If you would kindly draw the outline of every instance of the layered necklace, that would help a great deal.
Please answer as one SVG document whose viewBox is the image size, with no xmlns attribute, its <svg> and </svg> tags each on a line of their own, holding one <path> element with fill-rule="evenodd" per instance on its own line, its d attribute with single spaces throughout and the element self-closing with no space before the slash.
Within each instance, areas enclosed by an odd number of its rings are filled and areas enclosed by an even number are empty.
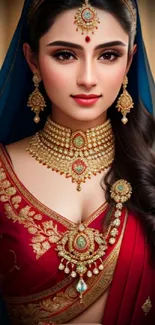
<svg viewBox="0 0 155 325">
<path fill-rule="evenodd" d="M 85 132 L 78 130 L 72 133 L 71 129 L 63 127 L 55 123 L 49 117 L 43 129 L 38 132 L 32 139 L 29 146 L 28 151 L 36 160 L 57 172 L 71 178 L 72 182 L 76 182 L 78 191 L 81 191 L 81 183 L 85 182 L 88 178 L 99 173 L 107 168 L 112 164 L 114 157 L 114 137 L 110 120 L 108 120 L 103 124 L 94 128 L 89 129 Z M 60 258 L 59 270 L 72 277 L 77 279 L 76 289 L 79 294 L 80 302 L 82 302 L 83 294 L 88 290 L 87 279 L 99 274 L 104 268 L 104 261 L 107 254 L 108 248 L 117 243 L 120 234 L 122 215 L 123 203 L 130 199 L 132 190 L 131 185 L 125 180 L 122 179 L 115 182 L 112 187 L 110 194 L 111 198 L 116 203 L 114 212 L 109 226 L 105 233 L 100 232 L 96 229 L 88 227 L 82 222 L 61 234 L 55 248 Z"/>
<path fill-rule="evenodd" d="M 43 129 L 38 132 L 32 139 L 29 146 L 28 151 L 34 158 L 54 171 L 64 174 L 66 178 L 71 178 L 73 183 L 77 183 L 77 191 L 82 191 L 81 183 L 85 183 L 85 181 L 98 173 L 100 173 L 106 169 L 112 164 L 114 157 L 114 136 L 110 120 L 108 120 L 103 124 L 93 128 L 88 129 L 86 132 L 79 130 L 72 132 L 71 129 L 64 127 L 52 121 L 49 116 Z"/>
</svg>

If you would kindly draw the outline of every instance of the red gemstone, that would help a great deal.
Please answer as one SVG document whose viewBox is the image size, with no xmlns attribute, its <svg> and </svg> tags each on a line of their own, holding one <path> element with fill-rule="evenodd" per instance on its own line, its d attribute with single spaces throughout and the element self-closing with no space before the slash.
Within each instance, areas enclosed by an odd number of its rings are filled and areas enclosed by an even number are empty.
<svg viewBox="0 0 155 325">
<path fill-rule="evenodd" d="M 91 41 L 90 37 L 88 35 L 85 39 L 85 40 L 87 43 Z"/>
<path fill-rule="evenodd" d="M 81 175 L 84 173 L 87 168 L 87 167 L 84 161 L 80 159 L 77 159 L 72 165 L 72 169 L 75 174 L 80 176 Z"/>
</svg>

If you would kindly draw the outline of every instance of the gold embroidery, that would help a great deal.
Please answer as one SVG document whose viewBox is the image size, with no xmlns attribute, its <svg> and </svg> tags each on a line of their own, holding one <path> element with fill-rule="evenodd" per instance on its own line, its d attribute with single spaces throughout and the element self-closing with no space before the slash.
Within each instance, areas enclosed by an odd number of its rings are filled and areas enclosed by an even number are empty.
<svg viewBox="0 0 155 325">
<path fill-rule="evenodd" d="M 104 272 L 100 276 L 89 279 L 89 284 L 91 287 L 88 293 L 85 294 L 84 304 L 79 304 L 78 294 L 76 288 L 77 282 L 71 283 L 69 287 L 64 291 L 63 290 L 57 293 L 56 293 L 54 297 L 49 297 L 44 299 L 39 302 L 31 302 L 27 304 L 21 305 L 7 304 L 8 310 L 11 316 L 11 320 L 14 320 L 13 324 L 21 325 L 37 325 L 39 321 L 55 321 L 57 324 L 66 322 L 81 313 L 93 303 L 107 288 L 111 283 L 118 256 L 118 252 L 116 250 L 114 256 L 111 256 L 106 263 Z"/>
<path fill-rule="evenodd" d="M 7 202 L 9 200 L 7 196 L 5 195 L 1 195 L 0 200 L 2 202 Z"/>
<path fill-rule="evenodd" d="M 18 209 L 19 208 L 19 204 L 20 204 L 22 200 L 20 196 L 18 195 L 16 196 L 14 196 L 11 200 L 12 204 L 14 205 L 15 209 Z"/>
<path fill-rule="evenodd" d="M 34 211 L 30 211 L 32 207 L 28 206 L 25 206 L 27 207 L 21 209 L 18 214 L 13 211 L 12 207 L 7 202 L 4 206 L 7 217 L 15 222 L 18 222 L 28 229 L 28 231 L 32 236 L 30 247 L 31 245 L 36 256 L 37 260 L 38 259 L 46 252 L 51 248 L 51 244 L 55 244 L 60 238 L 61 237 L 57 229 L 57 225 L 54 226 L 52 220 L 45 222 L 44 221 L 41 225 L 37 225 L 34 221 L 32 217 L 36 218 L 37 219 L 35 220 L 42 219 L 42 216 L 38 214 L 36 214 L 36 216 Z"/>
<path fill-rule="evenodd" d="M 2 186 L 4 189 L 10 187 L 11 185 L 11 183 L 7 180 L 6 180 L 2 182 Z"/>
<path fill-rule="evenodd" d="M 12 320 L 16 320 L 14 324 L 30 324 L 28 325 L 34 324 L 38 324 L 39 321 L 42 321 L 50 318 L 52 314 L 59 312 L 65 308 L 65 307 L 69 307 L 73 302 L 74 304 L 74 299 L 72 299 L 66 294 L 68 293 L 60 292 L 53 298 L 48 298 L 41 301 L 37 303 L 30 303 L 26 305 L 15 306 L 9 305 L 7 306 Z"/>
<path fill-rule="evenodd" d="M 148 297 L 142 307 L 143 311 L 145 314 L 146 315 L 149 313 L 152 308 L 152 305 L 150 297 Z"/>
<path fill-rule="evenodd" d="M 92 304 L 106 291 L 110 284 L 112 280 L 116 265 L 120 249 L 125 227 L 127 218 L 127 210 L 126 212 L 125 220 L 121 235 L 115 247 L 110 255 L 105 259 L 104 264 L 104 270 L 97 276 L 93 277 L 88 280 L 89 290 L 85 293 L 84 298 L 84 304 L 80 304 L 76 290 L 77 280 L 74 280 L 68 277 L 58 283 L 50 289 L 41 293 L 25 297 L 5 297 L 5 299 L 13 324 L 20 325 L 37 325 L 41 321 L 48 322 L 52 321 L 58 324 L 66 323 L 83 312 Z"/>
<path fill-rule="evenodd" d="M 2 181 L 6 179 L 6 175 L 3 168 L 0 168 L 0 181 Z"/>
<path fill-rule="evenodd" d="M 22 197 L 17 194 L 17 190 L 12 185 L 6 178 L 6 174 L 3 168 L 1 166 L 0 171 L 0 180 L 2 180 L 0 184 L 0 201 L 4 203 L 4 207 L 7 217 L 15 222 L 17 222 L 25 227 L 32 236 L 30 247 L 32 245 L 33 251 L 36 255 L 37 260 L 46 252 L 51 248 L 51 244 L 55 244 L 60 239 L 60 235 L 57 229 L 57 225 L 54 225 L 52 220 L 46 222 L 42 222 L 39 226 L 34 220 L 38 221 L 42 221 L 42 214 L 36 214 L 28 204 L 18 212 L 16 211 L 20 206 L 21 201 L 22 203 Z"/>
<path fill-rule="evenodd" d="M 49 321 L 49 315 L 48 306 L 55 304 L 55 309 L 57 309 L 59 305 L 62 310 L 58 309 L 62 314 L 55 316 L 55 320 L 51 314 L 50 320 L 60 323 L 66 322 L 76 316 L 87 308 L 104 292 L 111 283 L 116 264 L 122 238 L 125 225 L 120 238 L 113 251 L 105 260 L 104 271 L 98 276 L 90 280 L 91 285 L 89 290 L 86 294 L 84 300 L 85 306 L 79 304 L 79 299 L 74 295 L 73 284 L 73 280 L 68 277 L 65 280 L 55 285 L 55 298 L 49 293 L 43 300 L 42 293 L 34 296 L 39 298 L 34 302 L 33 296 L 29 297 L 18 297 L 19 301 L 16 305 L 15 301 L 12 303 L 10 298 L 8 303 L 11 315 L 14 309 L 15 319 L 12 314 L 14 324 L 25 324 L 34 325 L 43 319 L 46 320 L 47 316 Z M 42 221 L 43 217 L 39 214 L 37 214 L 33 211 L 31 206 L 28 205 L 21 209 L 20 208 L 20 198 L 15 187 L 15 192 L 11 184 L 6 188 L 2 186 L 3 181 L 6 181 L 6 176 L 3 168 L 0 172 L 0 179 L 3 178 L 0 184 L 1 188 L 1 195 L 5 195 L 8 199 L 4 205 L 5 211 L 8 218 L 23 225 L 28 231 L 31 236 L 31 245 L 37 257 L 38 258 L 51 247 L 51 243 L 55 242 L 56 243 L 59 238 L 60 234 L 58 233 L 57 226 L 54 225 L 52 220 L 39 224 L 35 223 L 35 220 Z M 26 197 L 35 206 L 41 208 L 42 211 L 47 212 L 56 220 L 61 222 L 61 224 L 71 227 L 76 226 L 75 224 L 58 215 L 57 213 L 53 214 L 51 210 L 47 208 L 36 200 L 22 187 L 9 167 L 15 183 L 18 183 L 18 189 L 25 194 L 26 192 Z M 89 223 L 96 214 L 96 218 L 106 208 L 107 204 L 103 204 L 96 212 L 92 214 Z M 66 308 L 68 312 L 67 314 L 62 307 L 68 303 L 69 304 Z M 22 316 L 22 321 L 18 319 L 19 312 Z M 12 191 L 8 191 L 6 196 L 6 191 L 10 186 Z M 70 288 L 66 287 L 65 283 L 70 283 Z M 21 300 L 25 300 L 25 305 L 21 305 Z M 64 283 L 64 290 L 60 289 L 62 286 L 62 282 Z M 28 303 L 26 300 L 32 298 Z M 57 290 L 61 290 L 60 294 Z M 57 303 L 61 300 L 61 304 Z M 19 212 L 16 211 L 19 207 Z M 44 305 L 46 305 L 46 310 L 44 306 Z"/>
<path fill-rule="evenodd" d="M 11 187 L 7 188 L 5 192 L 6 192 L 6 195 L 11 196 L 15 195 L 16 193 L 16 189 L 14 187 Z"/>
</svg>

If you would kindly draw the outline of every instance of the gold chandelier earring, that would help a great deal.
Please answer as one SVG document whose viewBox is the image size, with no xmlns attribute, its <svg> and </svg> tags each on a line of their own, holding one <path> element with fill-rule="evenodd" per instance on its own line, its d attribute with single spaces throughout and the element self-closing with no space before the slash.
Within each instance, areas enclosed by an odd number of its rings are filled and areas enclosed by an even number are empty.
<svg viewBox="0 0 155 325">
<path fill-rule="evenodd" d="M 118 99 L 116 107 L 118 110 L 118 112 L 121 112 L 123 116 L 123 118 L 121 120 L 124 125 L 128 122 L 128 118 L 126 116 L 129 112 L 130 114 L 131 108 L 135 107 L 134 106 L 134 103 L 132 98 L 126 89 L 128 84 L 128 80 L 127 76 L 126 76 L 123 83 L 123 93 L 121 95 Z"/>
<path fill-rule="evenodd" d="M 41 111 L 44 111 L 44 107 L 46 107 L 46 104 L 43 95 L 40 93 L 39 88 L 39 84 L 41 80 L 38 74 L 36 72 L 33 77 L 33 81 L 34 83 L 35 89 L 31 95 L 29 97 L 28 101 L 27 106 L 31 108 L 31 109 L 35 114 L 34 121 L 35 123 L 39 123 L 40 119 L 39 115 Z"/>
</svg>

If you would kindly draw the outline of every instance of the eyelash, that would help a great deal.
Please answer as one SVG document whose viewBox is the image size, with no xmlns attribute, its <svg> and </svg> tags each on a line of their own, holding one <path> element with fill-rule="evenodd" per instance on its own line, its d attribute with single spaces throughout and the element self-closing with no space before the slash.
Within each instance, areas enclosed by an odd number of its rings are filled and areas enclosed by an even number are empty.
<svg viewBox="0 0 155 325">
<path fill-rule="evenodd" d="M 52 55 L 56 60 L 64 62 L 69 61 L 71 61 L 70 57 L 76 58 L 75 54 L 74 54 L 71 52 L 67 50 L 63 50 L 58 52 L 57 52 Z M 117 51 L 111 50 L 109 50 L 105 52 L 100 55 L 99 58 L 103 57 L 105 55 L 106 57 L 106 55 L 110 56 L 114 56 L 114 59 L 110 60 L 111 59 L 104 59 L 107 61 L 114 62 L 119 57 L 121 57 L 121 53 Z"/>
</svg>

